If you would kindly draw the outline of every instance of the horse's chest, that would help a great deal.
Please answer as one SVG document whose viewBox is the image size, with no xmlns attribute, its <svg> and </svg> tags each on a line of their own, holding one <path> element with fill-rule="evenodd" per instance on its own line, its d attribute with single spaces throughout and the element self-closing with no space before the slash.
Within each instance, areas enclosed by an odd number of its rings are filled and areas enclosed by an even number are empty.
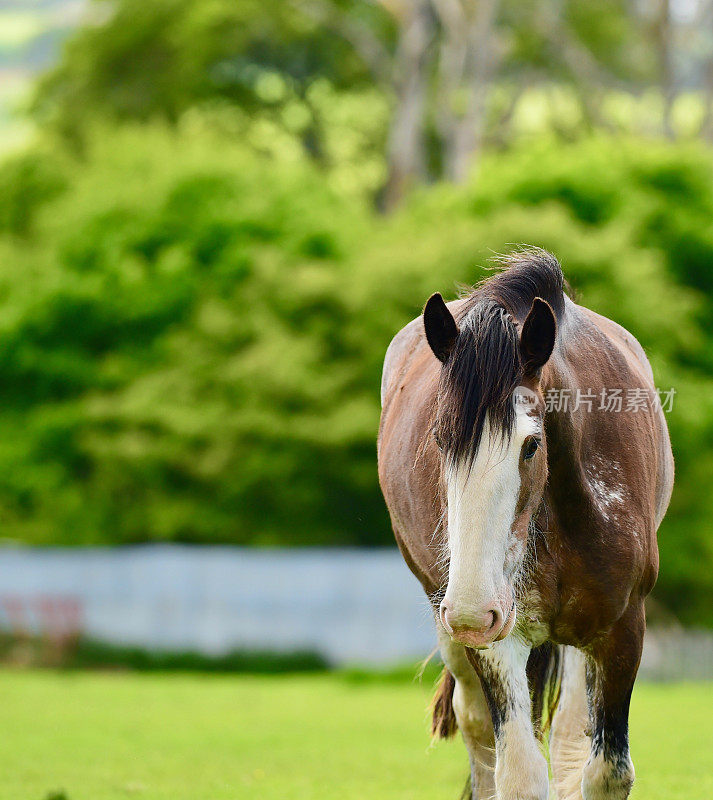
<svg viewBox="0 0 713 800">
<path fill-rule="evenodd" d="M 620 588 L 609 587 L 591 576 L 583 574 L 572 565 L 559 574 L 553 572 L 535 577 L 522 596 L 520 607 L 519 629 L 522 635 L 535 646 L 547 640 L 584 647 L 620 617 L 628 601 L 627 581 L 623 581 Z"/>
<path fill-rule="evenodd" d="M 522 636 L 534 646 L 538 646 L 551 638 L 550 615 L 545 601 L 542 595 L 536 587 L 533 586 L 526 591 L 520 602 L 517 630 Z"/>
</svg>

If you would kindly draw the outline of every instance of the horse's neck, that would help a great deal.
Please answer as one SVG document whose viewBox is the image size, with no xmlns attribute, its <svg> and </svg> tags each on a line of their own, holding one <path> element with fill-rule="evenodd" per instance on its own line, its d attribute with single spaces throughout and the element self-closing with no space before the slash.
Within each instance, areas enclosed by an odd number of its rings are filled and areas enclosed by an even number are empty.
<svg viewBox="0 0 713 800">
<path fill-rule="evenodd" d="M 565 346 L 558 346 L 542 374 L 542 391 L 546 402 L 545 427 L 547 441 L 549 474 L 547 490 L 550 505 L 554 505 L 562 524 L 578 525 L 582 504 L 589 502 L 581 464 L 581 452 L 586 420 L 581 409 L 574 410 L 578 392 L 585 392 L 589 387 L 583 386 L 583 379 L 577 367 L 578 355 L 577 349 L 570 339 Z M 565 337 L 577 323 L 570 320 L 562 326 L 562 333 Z"/>
</svg>

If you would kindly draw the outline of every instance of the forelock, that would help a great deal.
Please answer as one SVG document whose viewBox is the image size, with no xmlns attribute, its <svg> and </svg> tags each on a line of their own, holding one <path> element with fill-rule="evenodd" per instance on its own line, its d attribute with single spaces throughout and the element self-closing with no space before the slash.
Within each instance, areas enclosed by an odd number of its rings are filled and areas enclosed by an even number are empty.
<svg viewBox="0 0 713 800">
<path fill-rule="evenodd" d="M 522 381 L 518 332 L 514 320 L 502 304 L 489 299 L 483 299 L 471 305 L 459 322 L 459 334 L 450 355 L 441 372 L 435 434 L 450 460 L 456 462 L 464 459 L 472 463 L 481 441 L 487 414 L 491 435 L 507 440 L 512 434 L 515 418 L 513 395 L 516 388 Z"/>
</svg>

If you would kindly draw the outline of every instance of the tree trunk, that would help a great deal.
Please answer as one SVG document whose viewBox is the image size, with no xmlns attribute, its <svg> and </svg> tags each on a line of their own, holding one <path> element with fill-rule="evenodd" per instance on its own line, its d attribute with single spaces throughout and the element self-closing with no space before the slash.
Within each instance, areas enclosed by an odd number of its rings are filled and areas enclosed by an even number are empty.
<svg viewBox="0 0 713 800">
<path fill-rule="evenodd" d="M 466 78 L 466 87 L 468 94 L 468 102 L 465 115 L 459 121 L 456 127 L 452 150 L 448 155 L 447 167 L 449 179 L 460 184 L 466 180 L 475 161 L 480 154 L 485 130 L 487 106 L 491 80 L 495 70 L 494 62 L 493 29 L 499 0 L 468 0 L 472 16 L 468 34 L 468 58 Z"/>
<path fill-rule="evenodd" d="M 451 157 L 457 136 L 458 118 L 458 105 L 463 82 L 468 54 L 467 21 L 462 0 L 432 0 L 440 23 L 440 46 L 438 72 L 438 80 L 435 95 L 435 119 L 442 146 L 444 174 L 449 177 Z"/>
<path fill-rule="evenodd" d="M 495 45 L 494 26 L 499 0 L 433 0 L 443 31 L 443 43 L 441 49 L 438 122 L 440 134 L 444 144 L 444 170 L 447 178 L 458 183 L 466 181 L 474 160 L 482 147 L 486 118 L 487 102 L 497 54 Z M 462 112 L 458 109 L 461 102 L 466 106 Z"/>
<path fill-rule="evenodd" d="M 701 124 L 700 135 L 704 140 L 710 143 L 713 142 L 713 58 L 709 58 L 705 64 L 703 72 L 703 82 L 704 116 Z"/>
<path fill-rule="evenodd" d="M 427 72 L 429 47 L 433 31 L 433 23 L 428 0 L 410 0 L 406 4 L 400 24 L 399 39 L 395 56 L 394 69 L 395 101 L 389 136 L 387 156 L 388 175 L 382 198 L 382 208 L 387 211 L 393 209 L 417 180 L 424 175 L 424 130 L 425 104 L 428 79 Z"/>
<path fill-rule="evenodd" d="M 702 66 L 702 89 L 704 108 L 704 114 L 701 124 L 699 135 L 709 143 L 713 142 L 713 55 L 710 51 L 710 44 L 706 35 L 706 40 L 709 45 L 709 50 Z M 713 21 L 713 0 L 707 0 L 702 9 L 700 17 L 697 21 L 700 30 L 705 31 L 709 36 Z"/>
<path fill-rule="evenodd" d="M 663 107 L 662 126 L 664 135 L 672 140 L 675 136 L 672 124 L 672 111 L 676 96 L 674 61 L 674 27 L 671 15 L 671 0 L 660 0 L 659 13 L 656 27 L 660 82 L 663 101 Z"/>
</svg>

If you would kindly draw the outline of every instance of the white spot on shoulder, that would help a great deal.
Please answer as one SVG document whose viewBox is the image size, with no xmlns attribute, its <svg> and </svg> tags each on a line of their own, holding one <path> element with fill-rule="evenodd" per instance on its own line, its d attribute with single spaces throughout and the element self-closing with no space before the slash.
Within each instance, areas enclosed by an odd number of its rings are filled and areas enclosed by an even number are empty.
<svg viewBox="0 0 713 800">
<path fill-rule="evenodd" d="M 627 495 L 625 487 L 619 482 L 618 475 L 622 469 L 615 459 L 606 459 L 599 455 L 595 455 L 585 467 L 586 477 L 593 494 L 600 513 L 606 521 L 616 520 L 623 510 Z"/>
</svg>

